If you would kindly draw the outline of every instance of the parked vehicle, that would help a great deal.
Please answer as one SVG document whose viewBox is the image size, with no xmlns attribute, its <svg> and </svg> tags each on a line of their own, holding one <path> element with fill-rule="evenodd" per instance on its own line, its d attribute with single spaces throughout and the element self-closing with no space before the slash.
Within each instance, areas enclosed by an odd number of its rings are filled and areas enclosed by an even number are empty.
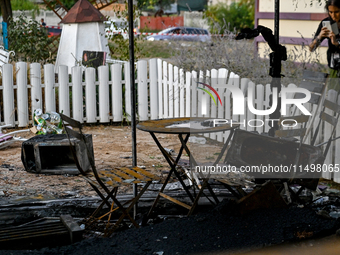
<svg viewBox="0 0 340 255">
<path fill-rule="evenodd" d="M 125 39 L 128 39 L 129 37 L 128 22 L 125 20 L 107 20 L 109 21 L 104 21 L 105 27 L 105 33 L 107 37 L 111 38 L 115 36 L 119 36 Z M 134 29 L 135 37 L 139 36 L 138 35 L 137 33 L 140 31 L 136 25 Z"/>
<path fill-rule="evenodd" d="M 57 27 L 47 27 L 48 35 L 48 37 L 57 36 L 61 34 L 62 29 Z"/>
<path fill-rule="evenodd" d="M 147 36 L 147 40 L 151 41 L 166 40 L 172 40 L 191 41 L 210 42 L 211 40 L 211 35 L 208 31 L 207 29 L 190 27 L 171 27 L 166 29 L 159 32 L 158 34 L 154 35 Z"/>
</svg>

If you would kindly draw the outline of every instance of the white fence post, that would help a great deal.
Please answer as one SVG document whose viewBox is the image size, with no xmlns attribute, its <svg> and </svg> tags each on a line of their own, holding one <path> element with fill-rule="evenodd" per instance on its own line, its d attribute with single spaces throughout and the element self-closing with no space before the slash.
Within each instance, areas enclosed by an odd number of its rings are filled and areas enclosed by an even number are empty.
<svg viewBox="0 0 340 255">
<path fill-rule="evenodd" d="M 202 102 L 203 96 L 203 91 L 199 89 L 197 89 L 199 86 L 203 87 L 201 84 L 199 85 L 196 83 L 197 102 L 196 106 L 197 116 L 198 117 L 202 117 L 202 104 L 206 102 Z M 204 81 L 204 75 L 203 71 L 199 71 L 199 76 L 198 81 L 203 83 Z M 210 77 L 210 73 L 208 70 L 208 74 Z M 209 105 L 209 103 L 206 103 L 206 105 Z M 208 99 L 207 102 L 210 102 Z M 208 112 L 209 114 L 209 111 Z"/>
<path fill-rule="evenodd" d="M 21 127 L 25 127 L 30 124 L 29 123 L 28 102 L 27 71 L 27 63 L 25 62 L 17 62 L 16 65 L 17 75 L 16 73 L 17 89 L 17 106 L 18 122 L 18 126 Z"/>
<path fill-rule="evenodd" d="M 110 112 L 109 101 L 109 92 L 108 94 L 109 88 L 109 70 L 108 66 L 101 66 L 99 67 L 98 67 L 99 87 L 99 110 L 100 122 L 102 123 L 106 123 L 110 121 L 110 117 L 109 112 Z"/>
<path fill-rule="evenodd" d="M 130 81 L 130 66 L 129 62 L 127 62 L 124 64 L 124 68 L 125 86 L 125 113 L 128 121 L 129 120 L 130 122 L 131 118 L 131 97 L 130 82 L 134 82 L 135 81 Z"/>
<path fill-rule="evenodd" d="M 191 115 L 187 117 L 197 117 L 197 84 L 197 73 L 196 71 L 192 71 L 191 74 L 191 106 L 190 104 L 191 110 Z"/>
<path fill-rule="evenodd" d="M 163 63 L 161 59 L 157 59 L 157 70 L 158 88 L 158 112 L 159 118 L 163 118 L 164 116 L 163 111 L 164 113 L 163 98 L 163 84 L 162 80 L 163 74 L 163 70 L 162 63 Z"/>
<path fill-rule="evenodd" d="M 168 75 L 167 62 L 163 61 L 163 80 L 162 78 L 163 84 L 163 107 L 164 109 L 163 114 L 163 118 L 169 118 L 169 102 L 170 98 L 168 90 Z"/>
<path fill-rule="evenodd" d="M 82 76 L 82 67 L 80 66 L 74 66 L 76 67 L 72 67 L 72 108 L 73 118 L 78 121 L 82 123 L 83 123 L 83 97 Z"/>
<path fill-rule="evenodd" d="M 147 71 L 147 61 L 143 60 L 139 60 L 137 63 L 137 69 L 138 89 L 138 110 L 139 120 L 141 121 L 148 120 L 148 92 Z"/>
<path fill-rule="evenodd" d="M 215 93 L 212 93 L 213 96 L 215 100 L 215 103 L 212 99 L 209 95 L 205 93 L 205 97 L 208 98 L 208 102 L 210 102 L 210 108 L 211 106 L 210 112 L 210 116 L 208 111 L 207 113 L 208 115 L 206 116 L 213 118 L 217 118 L 217 110 L 220 103 Z M 218 88 L 216 88 L 218 84 L 218 70 L 216 69 L 212 69 L 210 73 L 210 81 L 206 81 L 206 83 L 211 83 L 207 85 L 211 85 L 215 90 Z M 222 132 L 217 132 L 219 133 L 210 133 L 209 137 L 212 139 L 220 141 L 222 140 Z"/>
<path fill-rule="evenodd" d="M 185 90 L 184 83 L 185 85 L 184 75 L 184 71 L 185 70 L 181 69 L 179 71 L 179 90 L 179 100 L 180 106 L 179 115 L 180 117 L 184 117 L 185 115 Z"/>
<path fill-rule="evenodd" d="M 150 83 L 149 87 L 150 93 L 150 117 L 153 121 L 153 119 L 158 119 L 159 114 L 159 110 L 158 99 L 159 98 L 158 91 L 158 85 L 157 81 L 158 73 L 157 75 L 158 68 L 157 63 L 157 59 L 150 59 L 149 62 L 149 71 Z"/>
<path fill-rule="evenodd" d="M 261 84 L 260 84 L 256 86 L 257 96 L 256 101 L 258 111 L 259 110 L 264 110 L 264 86 Z M 261 134 L 264 130 L 264 125 L 267 125 L 267 123 L 266 123 L 263 115 L 256 115 L 256 117 L 259 121 L 260 119 L 260 123 L 265 123 L 261 126 L 258 126 L 255 128 L 258 133 Z M 242 78 L 241 81 L 242 83 Z"/>
<path fill-rule="evenodd" d="M 61 66 L 63 65 L 59 66 L 58 78 L 59 88 L 59 112 L 63 112 L 66 116 L 70 116 L 70 103 L 69 96 L 70 98 L 69 84 L 69 80 L 68 67 L 66 66 Z"/>
<path fill-rule="evenodd" d="M 123 111 L 123 103 L 122 98 L 123 94 L 122 87 L 123 86 L 122 81 L 122 65 L 120 64 L 114 64 L 112 65 L 111 66 L 112 88 L 112 107 L 113 121 L 122 121 Z"/>
<path fill-rule="evenodd" d="M 174 79 L 173 72 L 173 66 L 172 64 L 168 64 L 168 99 L 168 103 L 169 109 L 168 107 L 169 112 L 168 117 L 173 118 L 174 116 L 174 90 L 173 77 Z"/>
<path fill-rule="evenodd" d="M 247 108 L 246 98 L 245 100 L 245 110 L 246 116 L 244 120 L 246 122 L 247 130 L 250 131 L 254 131 L 255 129 L 256 128 L 252 126 L 256 126 L 258 124 L 255 122 L 249 122 L 249 120 L 253 120 L 255 117 L 255 116 L 249 109 L 249 105 Z M 256 110 L 257 106 L 255 104 L 256 101 L 255 96 L 255 84 L 252 82 L 247 83 L 249 84 L 241 84 L 241 88 L 244 94 L 246 87 L 252 89 L 253 93 L 252 94 L 251 102 L 253 103 L 253 106 Z M 249 96 L 250 95 L 246 96 L 249 97 Z M 246 86 L 244 87 L 242 86 Z"/>
<path fill-rule="evenodd" d="M 174 66 L 173 71 L 173 88 L 174 106 L 174 117 L 177 118 L 179 117 L 179 71 L 177 66 Z"/>
<path fill-rule="evenodd" d="M 185 117 L 191 117 L 192 107 L 192 88 L 191 84 L 192 82 L 192 73 L 188 72 L 186 72 L 185 88 L 186 102 L 185 113 Z"/>
<path fill-rule="evenodd" d="M 33 63 L 31 64 L 30 65 L 30 71 L 31 91 L 31 107 L 32 111 L 31 115 L 33 116 L 35 110 L 38 109 L 42 109 L 42 98 L 41 79 L 41 67 L 39 63 Z"/>
<path fill-rule="evenodd" d="M 13 76 L 13 66 L 10 64 L 5 64 L 2 66 L 3 78 L 3 96 L 4 116 L 4 121 L 6 125 L 10 125 L 14 126 L 15 124 L 15 118 L 14 97 Z"/>
<path fill-rule="evenodd" d="M 96 69 L 92 67 L 90 67 L 85 69 L 85 84 L 86 84 L 85 88 L 85 92 L 86 112 L 86 122 L 89 123 L 96 123 L 97 109 L 97 104 L 96 95 L 97 97 L 96 88 L 96 80 L 95 82 L 96 76 Z"/>
<path fill-rule="evenodd" d="M 55 88 L 54 90 L 55 80 L 54 65 L 52 64 L 48 64 L 44 65 L 44 73 L 45 93 L 45 111 L 56 111 L 55 96 Z"/>
</svg>

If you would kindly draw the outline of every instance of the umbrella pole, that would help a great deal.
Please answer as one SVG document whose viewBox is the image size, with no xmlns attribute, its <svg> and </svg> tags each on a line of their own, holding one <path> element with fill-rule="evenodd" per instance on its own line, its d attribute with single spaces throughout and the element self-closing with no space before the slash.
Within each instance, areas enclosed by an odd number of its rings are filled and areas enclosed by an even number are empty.
<svg viewBox="0 0 340 255">
<path fill-rule="evenodd" d="M 130 76 L 130 80 L 131 102 L 131 121 L 132 143 L 132 165 L 133 167 L 137 166 L 136 140 L 136 101 L 135 80 L 134 57 L 134 30 L 133 25 L 134 21 L 133 12 L 133 0 L 128 0 L 129 30 L 129 50 Z M 135 198 L 137 195 L 137 184 L 133 184 L 133 194 Z M 137 203 L 136 203 L 133 210 L 133 218 L 135 219 L 137 212 Z"/>
</svg>

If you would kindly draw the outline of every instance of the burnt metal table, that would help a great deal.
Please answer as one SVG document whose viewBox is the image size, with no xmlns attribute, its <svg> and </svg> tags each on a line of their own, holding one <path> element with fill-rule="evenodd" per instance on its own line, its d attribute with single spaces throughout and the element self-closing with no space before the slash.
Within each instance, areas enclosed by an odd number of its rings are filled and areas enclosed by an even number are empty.
<svg viewBox="0 0 340 255">
<path fill-rule="evenodd" d="M 216 125 L 213 121 L 218 119 L 199 117 L 194 117 L 190 118 L 177 118 L 154 120 L 140 122 L 137 126 L 137 128 L 143 131 L 149 132 L 171 168 L 171 169 L 154 202 L 149 212 L 148 218 L 156 206 L 161 196 L 189 210 L 189 214 L 192 213 L 198 201 L 197 194 L 195 198 L 184 182 L 176 168 L 184 150 L 189 155 L 191 164 L 196 165 L 197 164 L 190 151 L 187 145 L 187 143 L 191 134 L 213 133 L 217 132 L 230 131 L 229 135 L 218 157 L 213 164 L 218 163 L 225 152 L 228 145 L 233 135 L 235 129 L 239 127 L 239 124 L 220 124 Z M 172 175 L 175 175 L 188 195 L 193 204 L 190 206 L 179 201 L 163 193 L 164 190 Z M 175 160 L 170 155 L 161 144 L 154 133 L 173 134 L 178 135 L 178 138 L 181 144 L 181 147 Z M 218 202 L 217 198 L 207 182 L 206 180 L 204 183 L 208 188 L 216 202 Z"/>
</svg>

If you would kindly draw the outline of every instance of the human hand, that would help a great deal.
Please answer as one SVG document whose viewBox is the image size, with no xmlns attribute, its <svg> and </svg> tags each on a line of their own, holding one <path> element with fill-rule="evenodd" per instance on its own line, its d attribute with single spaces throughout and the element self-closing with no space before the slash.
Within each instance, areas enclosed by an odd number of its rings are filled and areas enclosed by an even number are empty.
<svg viewBox="0 0 340 255">
<path fill-rule="evenodd" d="M 334 32 L 330 32 L 329 35 L 330 40 L 331 38 L 331 43 L 336 46 L 339 46 L 339 42 L 336 40 L 336 36 L 335 36 Z"/>
<path fill-rule="evenodd" d="M 321 30 L 319 35 L 318 36 L 318 37 L 320 40 L 325 37 L 329 37 L 330 33 L 331 33 L 335 34 L 326 28 L 328 27 L 323 27 Z"/>
</svg>

